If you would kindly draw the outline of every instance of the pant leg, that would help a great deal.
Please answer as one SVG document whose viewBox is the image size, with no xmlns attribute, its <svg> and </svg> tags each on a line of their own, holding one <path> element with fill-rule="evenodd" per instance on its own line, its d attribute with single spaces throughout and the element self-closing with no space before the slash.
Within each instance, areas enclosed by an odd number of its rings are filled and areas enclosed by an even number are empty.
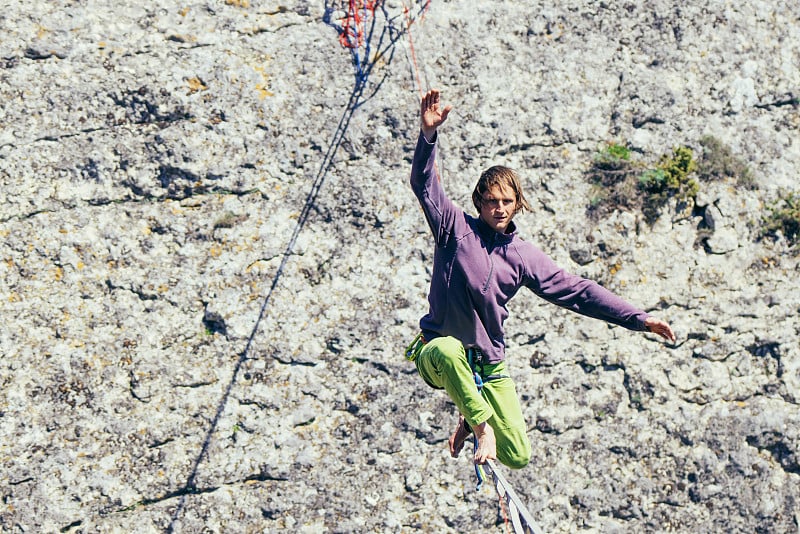
<svg viewBox="0 0 800 534">
<path fill-rule="evenodd" d="M 451 337 L 440 337 L 428 342 L 414 361 L 419 373 L 426 382 L 433 387 L 446 390 L 449 396 L 470 426 L 474 426 L 490 419 L 494 414 L 492 407 L 481 395 L 478 391 L 462 344 L 458 339 Z"/>
<path fill-rule="evenodd" d="M 527 433 L 527 429 L 514 382 L 510 377 L 491 380 L 485 383 L 482 392 L 484 398 L 492 408 L 493 414 L 488 422 L 494 431 L 496 440 L 498 461 L 511 468 L 518 469 L 524 467 L 529 463 L 531 455 L 531 446 Z M 494 365 L 486 365 L 483 370 L 485 375 L 505 374 L 505 362 Z"/>
</svg>

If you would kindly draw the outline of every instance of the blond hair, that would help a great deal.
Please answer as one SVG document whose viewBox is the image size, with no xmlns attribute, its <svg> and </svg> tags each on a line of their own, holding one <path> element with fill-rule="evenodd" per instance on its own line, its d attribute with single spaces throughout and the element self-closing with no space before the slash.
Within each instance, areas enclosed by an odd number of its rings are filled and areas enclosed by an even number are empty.
<svg viewBox="0 0 800 534">
<path fill-rule="evenodd" d="M 503 188 L 508 187 L 514 192 L 516 203 L 515 210 L 515 214 L 524 210 L 531 210 L 530 206 L 523 193 L 519 177 L 513 169 L 499 165 L 491 167 L 483 172 L 478 181 L 472 194 L 472 200 L 476 209 L 480 212 L 483 199 L 483 195 L 496 186 Z"/>
</svg>

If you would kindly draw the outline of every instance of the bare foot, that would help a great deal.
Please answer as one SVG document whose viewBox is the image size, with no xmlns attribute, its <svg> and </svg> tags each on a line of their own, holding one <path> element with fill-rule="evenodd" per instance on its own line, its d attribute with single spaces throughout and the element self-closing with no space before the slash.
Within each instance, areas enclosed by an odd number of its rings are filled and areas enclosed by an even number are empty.
<svg viewBox="0 0 800 534">
<path fill-rule="evenodd" d="M 465 422 L 464 417 L 460 415 L 456 428 L 449 439 L 449 445 L 451 457 L 457 458 L 464 445 L 465 440 L 469 437 L 471 431 Z"/>
<path fill-rule="evenodd" d="M 496 442 L 493 430 L 491 426 L 485 422 L 474 427 L 473 431 L 478 441 L 478 447 L 475 453 L 474 460 L 476 464 L 484 464 L 488 459 L 496 460 Z"/>
</svg>

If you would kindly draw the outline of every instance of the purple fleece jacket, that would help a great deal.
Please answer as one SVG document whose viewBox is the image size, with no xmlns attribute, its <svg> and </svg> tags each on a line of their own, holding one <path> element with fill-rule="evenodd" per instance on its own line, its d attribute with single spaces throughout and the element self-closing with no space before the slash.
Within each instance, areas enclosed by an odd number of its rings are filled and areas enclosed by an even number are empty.
<svg viewBox="0 0 800 534">
<path fill-rule="evenodd" d="M 413 160 L 410 184 L 422 207 L 436 243 L 429 297 L 429 311 L 420 321 L 420 327 L 427 341 L 443 336 L 452 336 L 460 340 L 466 348 L 478 347 L 491 364 L 501 361 L 505 358 L 504 321 L 508 316 L 507 303 L 523 286 L 550 302 L 575 312 L 635 330 L 645 330 L 644 322 L 649 314 L 633 306 L 595 282 L 567 273 L 542 251 L 518 236 L 513 221 L 505 234 L 497 233 L 482 220 L 469 215 L 454 205 L 444 192 L 435 167 L 436 151 L 436 136 L 431 144 L 420 134 Z"/>
</svg>

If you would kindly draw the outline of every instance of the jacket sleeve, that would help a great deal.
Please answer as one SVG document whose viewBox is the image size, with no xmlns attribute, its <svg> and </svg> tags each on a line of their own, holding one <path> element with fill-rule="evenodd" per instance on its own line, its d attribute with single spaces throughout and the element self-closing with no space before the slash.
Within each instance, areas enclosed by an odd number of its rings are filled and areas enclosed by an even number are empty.
<svg viewBox="0 0 800 534">
<path fill-rule="evenodd" d="M 438 132 L 430 143 L 420 131 L 413 159 L 410 181 L 411 187 L 422 208 L 431 231 L 435 239 L 437 246 L 444 246 L 453 230 L 456 218 L 461 212 L 447 196 L 441 185 L 437 169 L 435 164 L 436 160 Z"/>
<path fill-rule="evenodd" d="M 537 295 L 554 304 L 577 313 L 624 327 L 631 330 L 642 331 L 646 330 L 644 323 L 649 315 L 595 282 L 570 273 L 555 264 L 552 259 L 539 250 L 533 247 L 533 251 L 525 261 L 527 273 L 525 279 L 525 285 Z"/>
</svg>

